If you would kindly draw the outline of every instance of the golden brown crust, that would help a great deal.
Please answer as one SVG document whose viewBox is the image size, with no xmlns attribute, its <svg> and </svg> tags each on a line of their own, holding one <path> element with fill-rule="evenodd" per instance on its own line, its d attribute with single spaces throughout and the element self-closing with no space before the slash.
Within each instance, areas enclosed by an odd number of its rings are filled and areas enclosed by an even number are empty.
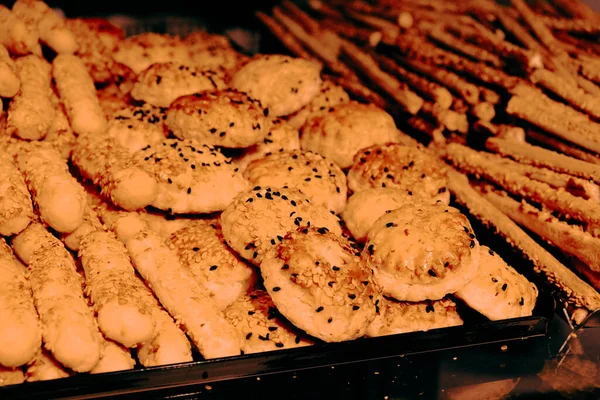
<svg viewBox="0 0 600 400">
<path fill-rule="evenodd" d="M 164 124 L 166 117 L 166 109 L 155 107 L 149 104 L 144 104 L 140 106 L 129 106 L 113 113 L 112 117 L 108 120 L 107 136 L 113 138 L 119 145 L 128 150 L 131 154 L 149 145 L 154 145 L 164 140 L 168 134 Z"/>
<path fill-rule="evenodd" d="M 8 49 L 11 54 L 18 56 L 22 56 L 33 53 L 41 56 L 41 49 L 38 42 L 39 38 L 39 33 L 35 30 L 29 27 L 4 5 L 0 5 L 0 42 Z"/>
<path fill-rule="evenodd" d="M 49 352 L 41 351 L 28 366 L 26 373 L 26 382 L 35 382 L 59 379 L 68 377 L 72 374 L 56 361 Z"/>
<path fill-rule="evenodd" d="M 29 192 L 22 174 L 15 165 L 11 156 L 0 150 L 0 186 L 2 189 L 2 196 L 0 196 L 0 235 L 7 236 L 17 234 L 27 227 L 33 216 L 33 209 Z"/>
<path fill-rule="evenodd" d="M 18 74 L 17 76 L 16 66 L 14 62 L 11 58 L 8 51 L 4 45 L 0 44 L 0 97 L 10 98 L 14 97 L 19 91 L 21 83 Z"/>
</svg>

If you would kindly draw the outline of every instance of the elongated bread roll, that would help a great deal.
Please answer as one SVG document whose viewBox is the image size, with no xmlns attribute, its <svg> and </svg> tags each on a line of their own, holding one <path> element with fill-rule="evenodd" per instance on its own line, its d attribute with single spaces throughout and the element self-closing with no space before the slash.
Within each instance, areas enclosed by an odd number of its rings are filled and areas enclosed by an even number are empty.
<svg viewBox="0 0 600 400">
<path fill-rule="evenodd" d="M 89 372 L 92 374 L 106 373 L 133 369 L 135 365 L 135 361 L 131 356 L 130 350 L 112 341 L 106 339 L 102 336 L 101 343 L 103 350 L 99 363 Z"/>
<path fill-rule="evenodd" d="M 21 267 L 14 258 L 11 250 L 2 238 L 0 240 L 0 319 L 1 323 L 0 336 L 0 365 L 7 367 L 18 367 L 31 361 L 40 350 L 41 346 L 41 331 L 38 316 L 34 306 L 30 287 Z"/>
<path fill-rule="evenodd" d="M 38 42 L 39 38 L 38 33 L 34 30 L 29 29 L 25 23 L 21 20 L 10 10 L 5 5 L 0 5 L 0 43 L 6 47 L 11 54 L 19 56 L 26 55 L 30 53 L 41 53 L 41 49 Z"/>
<path fill-rule="evenodd" d="M 74 53 L 77 49 L 78 45 L 75 37 L 71 31 L 65 24 L 65 20 L 61 17 L 43 1 L 35 0 L 17 0 L 13 6 L 12 11 L 18 18 L 22 20 L 33 30 L 37 30 L 41 41 L 45 43 L 57 53 Z"/>
<path fill-rule="evenodd" d="M 136 277 L 126 252 L 122 244 L 110 234 L 105 232 L 92 232 L 81 241 L 79 254 L 85 274 L 87 287 L 96 312 L 100 329 L 106 337 L 127 347 L 133 347 L 152 339 L 155 326 L 155 322 L 147 305 L 143 299 L 145 289 L 140 281 Z"/>
<path fill-rule="evenodd" d="M 89 74 L 82 60 L 71 54 L 60 54 L 53 60 L 53 76 L 61 98 L 66 109 L 72 127 L 75 132 L 79 134 L 89 133 L 94 134 L 100 134 L 106 131 L 107 123 L 105 116 L 100 106 L 93 80 Z"/>
<path fill-rule="evenodd" d="M 158 194 L 158 184 L 152 176 L 139 167 L 131 158 L 126 149 L 120 146 L 112 139 L 101 138 L 90 135 L 79 135 L 72 156 L 72 161 L 86 178 L 92 180 L 94 184 L 101 187 L 103 194 L 115 204 L 126 210 L 135 210 L 143 208 L 153 203 Z"/>
<path fill-rule="evenodd" d="M 0 387 L 5 386 L 13 385 L 22 383 L 26 380 L 22 369 L 18 368 L 8 368 L 0 366 Z"/>
<path fill-rule="evenodd" d="M 18 92 L 21 84 L 20 79 L 16 72 L 16 67 L 14 61 L 11 59 L 8 51 L 4 45 L 0 44 L 0 97 L 4 97 L 13 98 Z"/>
<path fill-rule="evenodd" d="M 83 294 L 81 277 L 77 272 L 74 260 L 60 241 L 49 233 L 41 224 L 33 223 L 14 239 L 14 246 L 18 255 L 23 252 L 31 251 L 31 257 L 27 257 L 29 279 L 32 289 L 34 301 L 42 324 L 44 345 L 63 366 L 78 372 L 88 372 L 99 362 L 101 351 L 100 334 L 92 313 Z"/>
<path fill-rule="evenodd" d="M 87 204 L 84 210 L 83 220 L 77 229 L 70 233 L 61 235 L 61 238 L 66 247 L 73 251 L 78 251 L 79 249 L 81 240 L 91 232 L 103 230 L 102 225 L 95 211 Z"/>
<path fill-rule="evenodd" d="M 14 97 L 9 106 L 7 132 L 26 140 L 38 140 L 43 138 L 48 132 L 52 124 L 55 110 L 51 100 L 51 67 L 44 59 L 35 55 L 29 55 L 18 59 L 15 63 L 21 85 L 19 93 Z"/>
<path fill-rule="evenodd" d="M 25 229 L 30 222 L 33 215 L 33 209 L 30 195 L 22 175 L 13 162 L 11 156 L 1 150 L 0 152 L 0 235 L 6 236 L 10 236 L 18 233 Z"/>
<path fill-rule="evenodd" d="M 213 358 L 239 355 L 241 347 L 235 329 L 230 325 L 205 293 L 203 288 L 196 283 L 190 272 L 183 268 L 177 257 L 163 242 L 156 234 L 150 231 L 142 231 L 127 242 L 127 247 L 137 270 L 153 290 L 163 305 L 169 312 L 186 331 L 191 340 L 206 359 Z"/>
<path fill-rule="evenodd" d="M 67 163 L 51 145 L 40 144 L 34 146 L 30 146 L 22 150 L 17 157 L 18 166 L 22 173 L 43 221 L 57 231 L 63 233 L 71 233 L 82 224 L 86 205 L 85 193 L 83 188 L 69 172 Z"/>
<path fill-rule="evenodd" d="M 45 351 L 42 351 L 37 355 L 33 361 L 28 367 L 26 373 L 26 378 L 27 382 L 45 381 L 69 377 L 70 373 L 53 358 L 51 354 Z"/>
</svg>

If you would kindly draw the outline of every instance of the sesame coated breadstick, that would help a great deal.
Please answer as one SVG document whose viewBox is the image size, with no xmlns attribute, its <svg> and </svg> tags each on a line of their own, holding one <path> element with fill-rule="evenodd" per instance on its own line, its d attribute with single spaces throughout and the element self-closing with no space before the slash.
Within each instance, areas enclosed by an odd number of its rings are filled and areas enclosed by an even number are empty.
<svg viewBox="0 0 600 400">
<path fill-rule="evenodd" d="M 14 164 L 11 156 L 0 149 L 0 192 L 2 192 L 2 196 L 0 196 L 0 235 L 9 236 L 16 234 L 25 229 L 30 222 L 33 215 L 33 209 L 30 195 L 24 180 L 23 176 Z"/>
</svg>

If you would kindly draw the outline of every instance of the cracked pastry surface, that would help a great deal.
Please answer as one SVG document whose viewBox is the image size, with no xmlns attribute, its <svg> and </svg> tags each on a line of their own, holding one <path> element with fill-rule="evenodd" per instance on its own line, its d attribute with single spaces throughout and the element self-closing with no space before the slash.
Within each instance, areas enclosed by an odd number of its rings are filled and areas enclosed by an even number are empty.
<svg viewBox="0 0 600 400">
<path fill-rule="evenodd" d="M 176 136 L 182 139 L 195 139 L 206 144 L 232 148 L 244 148 L 254 145 L 264 138 L 267 127 L 266 119 L 269 114 L 269 110 L 262 107 L 260 102 L 234 89 L 217 90 L 219 91 L 197 93 L 187 96 L 183 96 L 172 102 L 167 113 L 166 123 L 169 129 Z"/>
<path fill-rule="evenodd" d="M 272 116 L 279 117 L 294 113 L 310 102 L 317 94 L 321 85 L 320 66 L 312 61 L 281 55 L 260 55 L 251 59 L 241 66 L 233 75 L 230 83 L 233 88 L 246 93 L 250 96 L 260 101 L 264 107 L 269 109 Z"/>
<path fill-rule="evenodd" d="M 383 299 L 379 306 L 381 310 L 380 314 L 376 317 L 367 330 L 366 336 L 373 337 L 420 331 L 425 331 L 447 327 L 463 325 L 463 320 L 457 312 L 455 303 L 449 299 L 445 298 L 437 301 L 428 301 L 412 303 L 406 302 L 401 302 L 390 299 Z"/>
<path fill-rule="evenodd" d="M 321 156 L 310 151 L 291 151 L 277 152 L 254 161 L 249 164 L 244 173 L 244 177 L 254 185 L 261 186 L 282 187 L 286 186 L 301 190 L 312 202 L 323 206 L 337 214 L 343 211 L 346 204 L 347 191 L 346 178 L 343 172 L 337 165 Z"/>
<path fill-rule="evenodd" d="M 312 336 L 328 342 L 335 342 L 355 339 L 363 335 L 377 314 L 377 307 L 382 297 L 380 287 L 374 282 L 372 270 L 368 268 L 364 258 L 351 247 L 348 241 L 330 232 L 325 228 L 314 225 L 310 228 L 304 226 L 290 233 L 266 255 L 260 266 L 264 281 L 264 285 L 280 313 L 297 326 Z"/>
<path fill-rule="evenodd" d="M 185 227 L 173 233 L 166 243 L 177 255 L 182 265 L 192 273 L 199 284 L 205 288 L 209 296 L 220 310 L 224 310 L 238 298 L 248 293 L 255 285 L 257 278 L 256 271 L 242 260 L 225 242 L 218 220 L 193 220 Z"/>
<path fill-rule="evenodd" d="M 449 204 L 450 198 L 450 193 L 447 189 L 446 166 L 436 159 L 424 152 L 422 148 L 407 146 L 396 143 L 390 143 L 382 145 L 377 145 L 360 150 L 354 157 L 354 162 L 348 173 L 348 185 L 350 190 L 356 193 L 366 189 L 380 187 L 387 188 L 391 187 L 403 190 L 416 201 L 420 201 L 428 203 L 434 203 L 439 200 L 445 204 Z"/>
<path fill-rule="evenodd" d="M 411 301 L 436 300 L 461 289 L 476 276 L 480 258 L 479 245 L 468 219 L 455 208 L 439 203 L 435 205 L 419 204 L 409 204 L 388 213 L 378 219 L 369 232 L 363 253 L 367 259 L 369 267 L 373 269 L 375 279 L 383 288 L 384 294 L 402 301 Z"/>
<path fill-rule="evenodd" d="M 258 353 L 283 349 L 300 347 L 312 345 L 313 341 L 282 317 L 267 292 L 262 290 L 256 290 L 239 298 L 224 311 L 226 319 L 235 327 L 242 344 L 242 351 L 246 354 Z"/>
<path fill-rule="evenodd" d="M 327 157 L 344 169 L 352 165 L 354 156 L 359 150 L 374 145 L 399 141 L 399 133 L 391 116 L 383 110 L 373 105 L 365 105 L 354 101 L 329 108 L 327 113 L 322 113 L 314 116 L 306 122 L 301 131 L 301 145 L 303 149 L 313 151 Z"/>
<path fill-rule="evenodd" d="M 223 235 L 228 244 L 241 256 L 255 265 L 259 265 L 267 251 L 281 241 L 288 232 L 294 231 L 301 225 L 324 227 L 328 228 L 333 234 L 340 236 L 342 232 L 338 218 L 330 213 L 325 207 L 312 203 L 300 190 L 289 188 L 267 187 L 257 187 L 239 194 L 221 215 L 221 222 Z"/>
<path fill-rule="evenodd" d="M 497 254 L 487 247 L 480 246 L 480 260 L 477 274 L 471 282 L 455 293 L 456 297 L 460 298 L 470 307 L 492 320 L 499 320 L 522 317 L 531 316 L 537 300 L 538 291 L 536 286 L 511 267 Z"/>
</svg>

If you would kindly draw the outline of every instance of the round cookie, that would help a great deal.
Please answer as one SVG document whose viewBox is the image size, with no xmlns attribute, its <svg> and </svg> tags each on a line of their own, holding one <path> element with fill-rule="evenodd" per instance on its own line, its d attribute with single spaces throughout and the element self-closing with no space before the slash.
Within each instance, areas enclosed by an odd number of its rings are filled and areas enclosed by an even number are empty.
<svg viewBox="0 0 600 400">
<path fill-rule="evenodd" d="M 261 186 L 269 186 L 280 187 L 287 186 L 301 190 L 312 202 L 323 206 L 337 214 L 341 213 L 346 205 L 347 189 L 346 178 L 343 172 L 338 166 L 319 155 L 308 151 L 297 150 L 291 151 L 276 152 L 263 158 L 250 163 L 244 173 L 244 177 L 249 180 L 251 184 Z"/>
<path fill-rule="evenodd" d="M 352 248 L 348 241 L 333 234 L 326 229 L 301 227 L 298 231 L 289 233 L 282 242 L 272 249 L 265 257 L 260 267 L 264 280 L 265 287 L 279 311 L 296 326 L 313 336 L 328 342 L 336 342 L 355 339 L 362 336 L 377 314 L 377 305 L 382 299 L 381 290 L 373 280 L 372 272 L 368 267 L 363 257 Z"/>
<path fill-rule="evenodd" d="M 267 128 L 267 132 L 263 139 L 255 145 L 245 149 L 242 155 L 234 160 L 240 170 L 245 171 L 250 162 L 262 158 L 267 155 L 288 150 L 296 150 L 300 149 L 299 132 L 284 120 L 279 118 L 268 118 L 266 124 Z"/>
<path fill-rule="evenodd" d="M 308 119 L 320 113 L 326 113 L 329 108 L 342 104 L 350 102 L 350 98 L 343 88 L 327 80 L 323 81 L 319 92 L 310 103 L 292 115 L 288 116 L 288 121 L 294 128 L 299 129 L 303 126 Z"/>
<path fill-rule="evenodd" d="M 167 113 L 167 118 L 166 122 L 169 129 L 176 136 L 183 139 L 195 139 L 203 143 L 231 148 L 244 148 L 254 145 L 264 138 L 267 127 L 266 120 L 269 110 L 262 107 L 260 102 L 234 89 L 226 89 L 218 91 L 198 93 L 191 95 L 183 96 L 172 102 Z"/>
<path fill-rule="evenodd" d="M 241 66 L 233 75 L 230 83 L 232 87 L 244 92 L 261 102 L 263 106 L 269 109 L 272 116 L 279 117 L 294 113 L 309 103 L 318 92 L 321 84 L 320 71 L 320 66 L 312 61 L 281 55 L 258 55 Z"/>
<path fill-rule="evenodd" d="M 178 256 L 183 266 L 192 272 L 198 283 L 206 289 L 207 293 L 219 309 L 223 310 L 240 297 L 248 293 L 254 287 L 257 277 L 255 270 L 238 257 L 224 242 L 221 230 L 217 220 L 191 220 L 188 225 L 172 234 L 166 243 Z"/>
<path fill-rule="evenodd" d="M 189 52 L 187 46 L 177 37 L 153 33 L 145 33 L 137 35 L 131 36 L 121 41 L 115 50 L 112 55 L 114 60 L 127 66 L 133 70 L 136 74 L 139 74 L 153 64 L 171 62 L 186 64 L 190 62 Z"/>
<path fill-rule="evenodd" d="M 492 320 L 499 320 L 522 317 L 531 316 L 537 300 L 538 292 L 537 287 L 511 267 L 498 255 L 489 248 L 482 246 L 480 250 L 480 259 L 478 272 L 474 279 L 456 293 L 455 296 L 477 311 Z"/>
<path fill-rule="evenodd" d="M 440 203 L 435 205 L 417 204 L 409 204 L 388 213 L 378 219 L 370 230 L 363 254 L 367 257 L 368 264 L 374 271 L 376 280 L 383 288 L 384 294 L 402 301 L 411 301 L 436 300 L 461 289 L 476 276 L 480 258 L 479 245 L 467 218 L 456 209 Z"/>
<path fill-rule="evenodd" d="M 268 293 L 262 290 L 257 290 L 249 294 L 242 296 L 224 311 L 225 319 L 235 327 L 242 344 L 241 349 L 246 354 L 258 353 L 312 345 L 313 341 L 283 318 L 276 308 Z"/>
<path fill-rule="evenodd" d="M 188 140 L 166 139 L 160 143 L 149 145 L 132 155 L 133 160 L 143 169 L 155 178 L 158 183 L 158 195 L 156 199 L 151 205 L 157 208 L 175 214 L 192 213 L 210 213 L 224 210 L 238 194 L 248 188 L 248 183 L 236 167 L 232 165 L 232 161 L 213 147 Z"/>
<path fill-rule="evenodd" d="M 457 312 L 455 303 L 449 299 L 445 298 L 437 301 L 429 301 L 413 303 L 405 302 L 400 302 L 390 299 L 383 299 L 379 306 L 381 310 L 380 314 L 376 317 L 367 330 L 366 336 L 373 337 L 429 330 L 463 325 L 463 320 Z"/>
<path fill-rule="evenodd" d="M 153 145 L 166 139 L 167 132 L 162 121 L 166 118 L 165 110 L 146 104 L 140 106 L 130 106 L 115 112 L 110 120 L 109 118 L 107 133 L 109 137 L 114 138 L 116 142 L 125 148 L 131 153 L 133 153 L 149 145 Z"/>
<path fill-rule="evenodd" d="M 301 131 L 301 148 L 318 153 L 330 159 L 344 169 L 352 165 L 354 155 L 361 149 L 374 145 L 398 141 L 400 134 L 395 125 L 393 118 L 383 110 L 373 105 L 366 105 L 352 101 L 352 102 L 328 108 L 327 113 L 320 113 L 307 120 Z"/>
<path fill-rule="evenodd" d="M 341 215 L 348 229 L 357 242 L 364 243 L 367 239 L 368 233 L 375 221 L 387 212 L 401 207 L 413 201 L 412 197 L 402 190 L 394 188 L 372 188 L 354 194 L 348 199 L 346 207 Z"/>
<path fill-rule="evenodd" d="M 130 94 L 134 99 L 146 102 L 158 107 L 169 107 L 172 102 L 180 97 L 204 91 L 210 91 L 218 89 L 222 89 L 226 87 L 224 81 L 219 77 L 217 73 L 211 70 L 202 69 L 172 62 L 166 62 L 153 64 L 142 72 L 138 77 L 136 82 Z"/>
<path fill-rule="evenodd" d="M 248 191 L 239 194 L 221 215 L 221 223 L 223 234 L 228 245 L 232 247 L 239 255 L 255 265 L 260 265 L 265 253 L 282 240 L 287 233 L 295 230 L 302 225 L 325 227 L 337 235 L 341 235 L 341 229 L 338 218 L 330 213 L 325 207 L 312 203 L 300 190 L 289 188 L 267 187 L 258 186 Z"/>
<path fill-rule="evenodd" d="M 446 167 L 442 162 L 426 153 L 421 147 L 408 146 L 397 143 L 390 143 L 362 149 L 355 155 L 353 164 L 348 173 L 348 187 L 354 192 L 377 187 L 393 187 L 403 190 L 417 201 L 433 204 L 439 200 L 445 204 L 449 204 L 450 194 L 447 188 Z"/>
</svg>

